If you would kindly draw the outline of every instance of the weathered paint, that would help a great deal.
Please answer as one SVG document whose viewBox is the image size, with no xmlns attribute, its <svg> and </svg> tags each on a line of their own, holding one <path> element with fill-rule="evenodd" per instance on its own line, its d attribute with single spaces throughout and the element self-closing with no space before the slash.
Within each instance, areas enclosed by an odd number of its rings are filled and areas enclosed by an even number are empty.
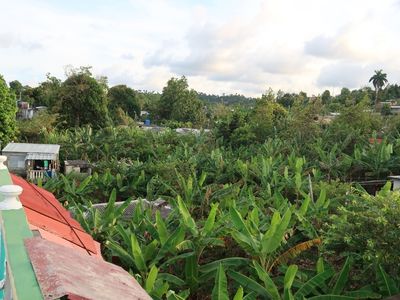
<svg viewBox="0 0 400 300">
<path fill-rule="evenodd" d="M 36 237 L 25 240 L 25 244 L 42 290 L 45 299 L 56 299 L 66 296 L 76 299 L 94 299 L 98 300 L 119 299 L 142 300 L 150 300 L 151 298 L 132 276 L 120 267 L 112 264 L 93 256 L 84 255 L 80 252 L 70 250 L 70 248 Z"/>
<path fill-rule="evenodd" d="M 20 300 L 30 300 L 43 299 L 43 297 L 25 247 L 24 244 L 24 239 L 32 237 L 33 235 L 29 228 L 23 208 L 18 210 L 1 211 L 1 225 L 5 246 L 7 262 L 10 273 L 6 275 L 11 277 L 9 278 L 15 294 L 14 298 Z M 12 184 L 10 175 L 7 169 L 3 170 L 0 170 L 0 185 Z"/>
</svg>

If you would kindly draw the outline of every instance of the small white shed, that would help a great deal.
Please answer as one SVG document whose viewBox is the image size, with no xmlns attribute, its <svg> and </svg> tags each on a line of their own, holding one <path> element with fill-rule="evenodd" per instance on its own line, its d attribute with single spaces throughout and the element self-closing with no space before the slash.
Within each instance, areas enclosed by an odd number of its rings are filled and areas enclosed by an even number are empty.
<svg viewBox="0 0 400 300">
<path fill-rule="evenodd" d="M 52 177 L 59 169 L 59 153 L 60 145 L 50 144 L 17 143 L 9 143 L 2 151 L 3 155 L 7 156 L 7 161 L 8 169 L 12 172 L 21 175 L 25 175 L 30 180 L 35 180 L 38 178 L 45 178 L 46 176 Z"/>
</svg>

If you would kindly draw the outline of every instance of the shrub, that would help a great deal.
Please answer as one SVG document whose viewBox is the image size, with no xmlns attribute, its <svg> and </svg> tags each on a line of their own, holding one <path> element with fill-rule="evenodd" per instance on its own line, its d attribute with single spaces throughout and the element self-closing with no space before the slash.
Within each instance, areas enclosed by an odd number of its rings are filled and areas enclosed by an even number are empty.
<svg viewBox="0 0 400 300">
<path fill-rule="evenodd" d="M 376 196 L 372 196 L 366 193 L 359 195 L 355 194 L 351 197 L 346 205 L 339 207 L 337 215 L 333 215 L 331 220 L 332 222 L 328 227 L 325 240 L 325 246 L 328 251 L 332 250 L 343 255 L 351 255 L 355 257 L 361 267 L 365 268 L 371 266 L 375 267 L 379 264 L 383 265 L 391 274 L 395 274 L 398 270 L 398 265 L 400 254 L 400 249 L 398 246 L 398 239 L 400 235 L 400 191 L 390 191 L 390 186 L 388 183 Z"/>
</svg>

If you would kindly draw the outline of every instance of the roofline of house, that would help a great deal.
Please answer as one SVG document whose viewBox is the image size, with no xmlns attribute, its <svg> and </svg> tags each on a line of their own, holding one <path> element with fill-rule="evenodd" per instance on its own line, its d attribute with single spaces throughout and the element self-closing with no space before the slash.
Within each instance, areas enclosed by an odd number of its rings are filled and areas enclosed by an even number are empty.
<svg viewBox="0 0 400 300">
<path fill-rule="evenodd" d="M 13 299 L 24 300 L 34 300 L 43 298 L 38 282 L 26 249 L 24 243 L 24 239 L 34 237 L 28 225 L 25 213 L 23 208 L 15 210 L 6 210 L 0 211 L 1 238 L 4 243 L 6 252 L 5 258 L 7 262 L 6 279 L 6 284 L 4 288 L 5 293 L 11 295 Z M 13 184 L 7 168 L 0 170 L 0 186 Z M 4 262 L 0 263 L 4 266 Z"/>
</svg>

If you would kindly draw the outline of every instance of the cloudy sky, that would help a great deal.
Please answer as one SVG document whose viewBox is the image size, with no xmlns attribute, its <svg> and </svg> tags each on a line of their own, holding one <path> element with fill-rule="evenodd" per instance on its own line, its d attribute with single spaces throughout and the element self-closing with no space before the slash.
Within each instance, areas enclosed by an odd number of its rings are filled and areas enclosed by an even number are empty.
<svg viewBox="0 0 400 300">
<path fill-rule="evenodd" d="M 251 96 L 258 96 L 269 87 L 296 92 L 302 90 L 315 95 L 326 89 L 338 94 L 341 87 L 358 88 L 366 85 L 374 70 L 383 69 L 388 75 L 389 83 L 400 83 L 400 0 L 227 0 L 11 0 L 0 0 L 1 13 L 0 22 L 0 72 L 8 82 L 17 78 L 24 84 L 36 85 L 44 80 L 47 72 L 63 79 L 66 65 L 81 66 L 93 66 L 94 74 L 108 76 L 110 85 L 127 84 L 133 88 L 160 91 L 170 77 L 185 75 L 193 89 L 210 93 L 240 93 Z"/>
</svg>

